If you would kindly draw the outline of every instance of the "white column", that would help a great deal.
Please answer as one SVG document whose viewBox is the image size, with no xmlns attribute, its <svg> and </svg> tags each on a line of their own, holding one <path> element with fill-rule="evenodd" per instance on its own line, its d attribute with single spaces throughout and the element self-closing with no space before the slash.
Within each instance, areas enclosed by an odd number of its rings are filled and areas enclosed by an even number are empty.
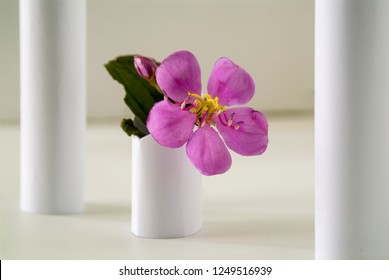
<svg viewBox="0 0 389 280">
<path fill-rule="evenodd" d="M 158 144 L 150 135 L 140 139 L 136 137 L 132 137 L 132 231 L 136 236 L 150 238 L 175 238 L 188 236 L 196 233 L 201 230 L 202 176 L 191 163 L 186 154 L 185 146 L 177 149 L 167 148 Z"/>
<path fill-rule="evenodd" d="M 83 152 L 84 144 L 83 139 L 85 123 L 85 55 L 86 5 L 85 0 L 20 0 L 20 39 L 21 93 L 21 208 L 26 211 L 38 213 L 69 213 L 78 212 L 83 209 L 83 177 L 84 169 Z"/>
<path fill-rule="evenodd" d="M 316 259 L 389 259 L 389 73 L 389 0 L 316 0 L 316 17 L 315 90 L 316 94 L 315 107 L 315 127 L 316 187 L 315 191 L 316 209 Z"/>
</svg>

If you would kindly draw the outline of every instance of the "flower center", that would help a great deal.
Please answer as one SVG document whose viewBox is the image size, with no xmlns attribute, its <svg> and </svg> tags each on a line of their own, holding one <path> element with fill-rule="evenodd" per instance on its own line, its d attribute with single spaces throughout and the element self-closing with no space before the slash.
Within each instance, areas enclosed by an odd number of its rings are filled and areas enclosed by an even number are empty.
<svg viewBox="0 0 389 280">
<path fill-rule="evenodd" d="M 219 98 L 217 97 L 213 98 L 209 93 L 203 95 L 205 96 L 201 96 L 198 94 L 188 93 L 189 97 L 195 98 L 193 103 L 189 110 L 191 112 L 195 113 L 197 117 L 197 123 L 196 123 L 199 127 L 203 127 L 207 122 L 211 125 L 215 125 L 214 121 L 222 112 L 226 110 L 226 106 L 221 106 L 218 102 Z"/>
</svg>

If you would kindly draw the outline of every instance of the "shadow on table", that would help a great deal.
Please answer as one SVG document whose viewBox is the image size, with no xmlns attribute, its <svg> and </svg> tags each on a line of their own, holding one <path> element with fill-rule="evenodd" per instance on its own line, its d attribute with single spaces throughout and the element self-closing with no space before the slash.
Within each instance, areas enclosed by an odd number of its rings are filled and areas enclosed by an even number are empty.
<svg viewBox="0 0 389 280">
<path fill-rule="evenodd" d="M 223 242 L 231 244 L 235 244 L 255 246 L 269 246 L 288 247 L 309 248 L 313 247 L 314 241 L 314 218 L 309 216 L 282 217 L 283 216 L 270 219 L 261 219 L 249 220 L 244 218 L 240 219 L 235 218 L 219 220 L 207 220 L 203 222 L 203 229 L 196 237 L 205 241 L 218 242 Z"/>
<path fill-rule="evenodd" d="M 117 220 L 115 221 L 122 220 L 129 221 L 131 216 L 131 205 L 122 203 L 124 204 L 92 203 L 87 203 L 84 211 L 83 215 L 88 216 L 88 218 L 91 218 L 105 220 L 109 219 L 110 220 Z"/>
</svg>

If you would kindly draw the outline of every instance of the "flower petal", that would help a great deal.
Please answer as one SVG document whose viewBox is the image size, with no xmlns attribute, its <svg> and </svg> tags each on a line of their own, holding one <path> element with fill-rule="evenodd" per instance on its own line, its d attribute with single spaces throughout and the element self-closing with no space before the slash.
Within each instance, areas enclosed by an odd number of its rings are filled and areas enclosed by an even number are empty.
<svg viewBox="0 0 389 280">
<path fill-rule="evenodd" d="M 202 86 L 201 83 L 201 72 L 199 64 L 195 56 L 191 52 L 185 51 L 177 51 L 166 58 L 157 69 L 156 76 L 157 82 L 159 86 L 167 95 L 167 96 L 175 101 L 180 102 L 184 101 L 188 96 L 188 92 L 200 94 Z"/>
<path fill-rule="evenodd" d="M 186 151 L 188 156 L 192 162 L 201 173 L 208 176 L 211 175 L 221 174 L 227 171 L 230 167 L 232 163 L 231 156 L 223 141 L 217 132 L 207 124 L 204 127 L 197 129 L 189 140 L 186 147 Z"/>
<path fill-rule="evenodd" d="M 194 125 L 197 119 L 195 114 L 181 109 L 180 106 L 174 104 L 168 101 L 160 101 L 154 105 L 149 114 L 147 122 L 147 128 L 154 139 L 161 145 L 172 148 L 176 148 L 180 147 L 186 143 L 193 132 Z"/>
<path fill-rule="evenodd" d="M 266 150 L 268 143 L 268 124 L 264 115 L 260 112 L 248 107 L 244 107 L 240 108 L 229 109 L 222 113 L 216 121 L 218 131 L 219 131 L 228 147 L 232 150 L 240 154 L 249 156 L 262 154 Z"/>
<path fill-rule="evenodd" d="M 243 69 L 227 58 L 222 57 L 215 63 L 209 79 L 207 89 L 209 94 L 210 94 L 214 97 L 218 97 L 220 105 L 239 105 L 248 103 L 253 97 L 255 90 L 255 85 L 253 80 L 249 74 Z"/>
</svg>

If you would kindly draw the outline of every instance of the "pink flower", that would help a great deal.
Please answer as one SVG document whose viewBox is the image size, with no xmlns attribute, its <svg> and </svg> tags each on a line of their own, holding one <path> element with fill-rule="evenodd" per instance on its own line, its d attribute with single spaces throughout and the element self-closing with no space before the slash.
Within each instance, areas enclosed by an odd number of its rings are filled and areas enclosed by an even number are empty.
<svg viewBox="0 0 389 280">
<path fill-rule="evenodd" d="M 248 107 L 232 108 L 226 108 L 230 105 L 242 105 L 250 101 L 254 94 L 255 88 L 254 81 L 248 73 L 230 60 L 224 57 L 220 58 L 215 64 L 209 79 L 207 88 L 208 92 L 201 96 L 201 72 L 199 64 L 194 55 L 187 51 L 178 51 L 166 58 L 157 69 L 156 75 L 157 83 L 162 90 L 173 102 L 166 100 L 156 103 L 150 112 L 147 122 L 147 127 L 154 139 L 161 145 L 172 148 L 182 147 L 186 143 L 186 151 L 189 158 L 198 170 L 205 175 L 212 175 L 224 173 L 229 169 L 232 163 L 231 156 L 227 148 L 245 156 L 260 155 L 266 150 L 268 143 L 268 126 L 265 116 L 260 112 Z"/>
<path fill-rule="evenodd" d="M 157 66 L 156 62 L 152 59 L 147 57 L 137 55 L 135 56 L 134 57 L 134 65 L 136 70 L 140 76 L 147 80 L 151 80 L 155 77 L 155 73 L 157 68 Z"/>
</svg>

